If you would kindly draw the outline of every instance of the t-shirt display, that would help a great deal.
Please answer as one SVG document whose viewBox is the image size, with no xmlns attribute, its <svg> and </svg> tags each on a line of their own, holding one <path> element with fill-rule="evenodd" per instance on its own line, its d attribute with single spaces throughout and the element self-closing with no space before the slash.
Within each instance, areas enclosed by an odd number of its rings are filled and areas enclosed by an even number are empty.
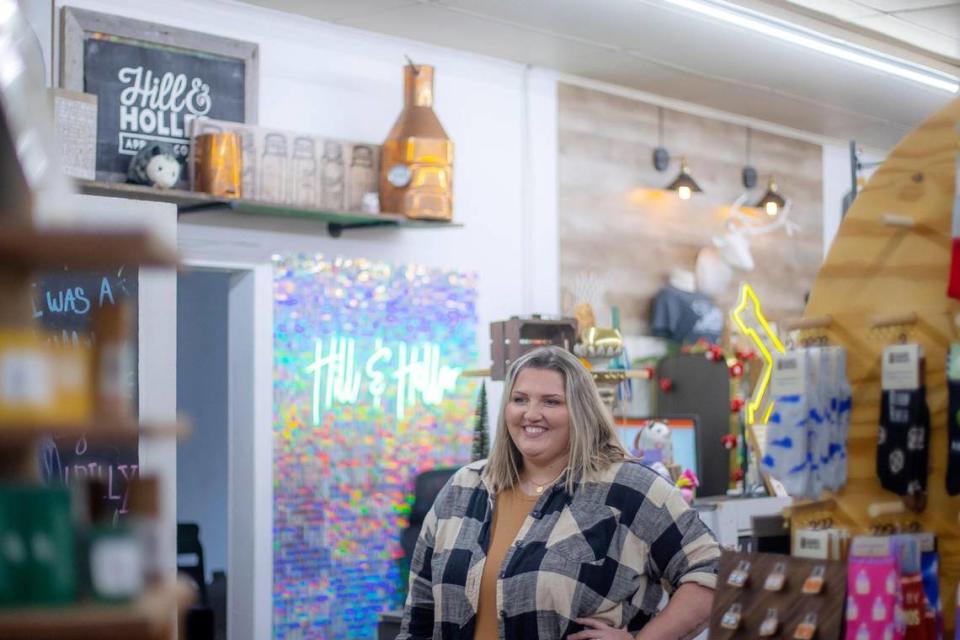
<svg viewBox="0 0 960 640">
<path fill-rule="evenodd" d="M 667 338 L 681 344 L 694 343 L 703 338 L 711 343 L 718 343 L 724 328 L 724 314 L 711 298 L 701 293 L 683 290 L 668 284 L 656 294 L 651 306 L 651 331 L 654 336 Z"/>
</svg>

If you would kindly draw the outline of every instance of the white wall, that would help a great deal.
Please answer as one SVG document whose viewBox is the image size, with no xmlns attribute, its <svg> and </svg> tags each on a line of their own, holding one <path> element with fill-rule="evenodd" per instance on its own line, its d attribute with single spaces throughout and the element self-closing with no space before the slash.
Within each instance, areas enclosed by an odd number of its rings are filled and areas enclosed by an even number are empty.
<svg viewBox="0 0 960 640">
<path fill-rule="evenodd" d="M 825 259 L 842 220 L 842 205 L 844 197 L 851 189 L 851 175 L 849 146 L 838 144 L 824 144 L 822 148 L 823 166 L 823 250 Z M 881 162 L 885 156 L 883 152 L 871 149 L 860 151 L 860 161 L 866 165 L 858 174 L 860 180 L 868 180 L 876 169 L 875 163 Z"/>
<path fill-rule="evenodd" d="M 436 112 L 455 144 L 455 216 L 463 229 L 346 231 L 341 239 L 329 238 L 322 227 L 301 222 L 271 223 L 267 229 L 214 226 L 208 216 L 180 217 L 179 243 L 185 259 L 197 264 L 213 262 L 230 263 L 240 268 L 266 264 L 272 254 L 297 251 L 427 265 L 476 272 L 479 285 L 476 367 L 489 365 L 489 322 L 531 312 L 559 312 L 559 267 L 556 222 L 556 85 L 550 73 L 510 63 L 332 25 L 222 0 L 168 0 L 163 3 L 145 3 L 139 0 L 57 0 L 57 8 L 68 5 L 255 42 L 260 45 L 260 121 L 262 125 L 371 142 L 381 142 L 401 110 L 404 56 L 436 66 Z M 248 612 L 250 624 L 233 626 L 231 637 L 261 637 L 270 620 L 270 601 L 257 595 L 250 604 L 258 610 Z M 257 516 L 268 538 L 273 514 L 264 508 Z M 491 412 L 499 403 L 500 385 L 489 386 Z M 268 433 L 272 426 L 262 417 L 256 425 L 257 433 Z M 269 594 L 269 585 L 257 584 L 257 593 Z M 258 539 L 256 543 L 270 549 L 270 539 Z"/>
<path fill-rule="evenodd" d="M 477 366 L 488 363 L 487 323 L 519 313 L 556 312 L 559 308 L 558 265 L 555 212 L 556 112 L 555 85 L 549 73 L 474 55 L 341 27 L 222 0 L 145 3 L 134 0 L 77 0 L 57 3 L 137 18 L 259 43 L 260 47 L 260 124 L 377 143 L 383 139 L 401 109 L 403 56 L 436 66 L 436 112 L 455 144 L 455 217 L 465 228 L 438 231 L 348 232 L 338 240 L 319 235 L 304 237 L 301 226 L 288 226 L 294 233 L 216 230 L 206 234 L 198 230 L 188 238 L 196 252 L 207 239 L 218 250 L 233 242 L 232 259 L 266 259 L 271 253 L 295 250 L 423 264 L 477 272 L 480 289 Z"/>
</svg>

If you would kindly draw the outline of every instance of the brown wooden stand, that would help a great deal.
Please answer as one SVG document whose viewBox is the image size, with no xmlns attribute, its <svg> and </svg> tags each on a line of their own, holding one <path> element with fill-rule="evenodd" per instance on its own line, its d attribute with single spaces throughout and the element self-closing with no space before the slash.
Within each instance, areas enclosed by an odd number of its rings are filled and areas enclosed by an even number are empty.
<svg viewBox="0 0 960 640">
<path fill-rule="evenodd" d="M 862 190 L 844 220 L 814 284 L 805 318 L 830 316 L 829 327 L 817 329 L 833 343 L 847 347 L 848 374 L 853 387 L 853 410 L 849 438 L 849 481 L 828 509 L 836 525 L 849 527 L 852 534 L 868 533 L 882 519 L 884 524 L 908 524 L 914 521 L 938 536 L 941 561 L 941 595 L 948 628 L 953 628 L 954 593 L 960 574 L 960 497 L 948 496 L 945 489 L 947 438 L 947 391 L 944 364 L 949 343 L 960 340 L 955 321 L 960 304 L 946 296 L 951 244 L 951 218 L 956 188 L 960 99 L 953 101 L 902 140 Z M 868 511 L 872 504 L 895 502 L 900 498 L 881 489 L 875 470 L 880 394 L 881 353 L 886 345 L 904 339 L 921 344 L 925 352 L 927 397 L 932 423 L 928 500 L 925 511 L 871 518 Z M 794 524 L 802 523 L 806 512 L 823 510 L 823 505 L 794 508 Z"/>
</svg>

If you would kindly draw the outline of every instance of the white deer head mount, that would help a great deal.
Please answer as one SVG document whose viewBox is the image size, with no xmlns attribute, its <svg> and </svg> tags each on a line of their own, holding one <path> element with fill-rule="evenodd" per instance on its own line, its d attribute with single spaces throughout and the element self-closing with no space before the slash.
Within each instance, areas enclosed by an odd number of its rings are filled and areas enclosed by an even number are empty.
<svg viewBox="0 0 960 640">
<path fill-rule="evenodd" d="M 783 228 L 791 238 L 802 228 L 790 219 L 793 201 L 788 201 L 775 219 L 761 218 L 749 214 L 742 209 L 750 194 L 745 192 L 734 201 L 730 208 L 730 212 L 725 224 L 727 232 L 713 237 L 713 242 L 727 263 L 738 269 L 745 271 L 753 270 L 755 265 L 750 248 L 750 237 L 770 233 Z"/>
</svg>

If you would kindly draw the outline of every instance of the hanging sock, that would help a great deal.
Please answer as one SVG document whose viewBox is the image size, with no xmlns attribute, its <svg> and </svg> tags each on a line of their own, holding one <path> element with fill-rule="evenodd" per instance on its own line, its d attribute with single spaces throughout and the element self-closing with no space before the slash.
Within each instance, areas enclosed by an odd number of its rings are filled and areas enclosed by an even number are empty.
<svg viewBox="0 0 960 640">
<path fill-rule="evenodd" d="M 782 483 L 790 496 L 803 496 L 808 490 L 810 475 L 809 446 L 807 424 L 809 408 L 807 395 L 811 388 L 809 377 L 808 354 L 806 350 L 794 350 L 777 357 L 774 363 L 771 385 L 775 408 L 769 419 L 767 426 L 765 452 L 760 464 L 764 470 Z"/>
<path fill-rule="evenodd" d="M 917 495 L 927 490 L 928 455 L 930 424 L 924 387 L 911 391 L 883 391 L 877 454 L 877 473 L 883 488 L 902 496 Z"/>
<path fill-rule="evenodd" d="M 835 430 L 834 439 L 831 443 L 830 452 L 831 458 L 834 462 L 834 480 L 835 490 L 842 488 L 847 483 L 847 446 L 852 409 L 852 389 L 847 374 L 847 354 L 845 348 L 837 347 L 835 352 L 836 390 Z"/>
<path fill-rule="evenodd" d="M 948 296 L 956 299 L 960 299 L 960 189 L 956 189 L 952 217 L 952 239 L 951 260 L 948 281 Z M 956 177 L 955 184 L 960 185 L 960 153 L 956 155 L 955 167 Z M 960 132 L 960 125 L 958 125 L 958 132 Z"/>
<path fill-rule="evenodd" d="M 949 495 L 960 495 L 960 380 L 948 380 L 948 443 L 946 477 L 946 488 Z"/>
<path fill-rule="evenodd" d="M 915 496 L 921 499 L 927 488 L 930 429 L 930 418 L 926 400 L 925 389 L 922 385 L 923 351 L 919 344 L 900 344 L 887 347 L 883 353 L 882 377 L 883 381 L 882 401 L 877 451 L 876 470 L 883 488 L 902 496 Z"/>
<path fill-rule="evenodd" d="M 828 471 L 829 458 L 828 454 L 831 431 L 829 408 L 829 380 L 828 357 L 826 348 L 815 347 L 807 350 L 809 371 L 808 378 L 810 385 L 808 392 L 808 417 L 807 421 L 808 443 L 807 459 L 810 471 L 804 496 L 814 500 L 818 499 L 825 486 L 825 478 Z"/>
</svg>

